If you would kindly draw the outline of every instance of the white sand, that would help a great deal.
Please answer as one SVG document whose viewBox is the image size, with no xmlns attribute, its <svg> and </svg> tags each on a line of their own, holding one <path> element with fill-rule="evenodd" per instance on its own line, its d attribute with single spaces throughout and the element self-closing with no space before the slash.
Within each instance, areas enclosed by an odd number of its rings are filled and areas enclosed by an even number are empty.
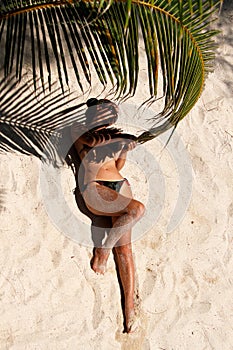
<svg viewBox="0 0 233 350">
<path fill-rule="evenodd" d="M 38 177 L 41 164 L 36 158 L 13 154 L 1 155 L 1 234 L 0 257 L 0 349 L 23 350 L 41 349 L 92 350 L 130 349 L 155 350 L 233 350 L 233 236 L 232 232 L 233 216 L 232 156 L 233 136 L 233 91 L 232 87 L 233 75 L 232 45 L 233 31 L 233 4 L 227 2 L 221 16 L 221 25 L 223 32 L 219 37 L 220 45 L 214 71 L 207 80 L 205 91 L 194 109 L 178 128 L 178 132 L 189 153 L 193 169 L 193 183 L 191 203 L 183 219 L 173 232 L 166 234 L 166 230 L 172 210 L 171 204 L 177 195 L 176 175 L 165 153 L 158 161 L 165 173 L 166 203 L 156 224 L 144 237 L 134 243 L 134 252 L 137 269 L 136 277 L 141 303 L 141 331 L 135 335 L 122 334 L 123 322 L 119 289 L 113 259 L 109 260 L 106 276 L 96 276 L 89 266 L 92 249 L 78 244 L 66 237 L 54 227 L 46 213 L 42 200 Z M 142 190 L 137 188 L 137 178 L 140 174 L 139 170 L 133 173 L 126 169 L 126 174 L 132 182 L 136 196 L 143 200 Z M 72 199 L 72 175 L 68 170 L 64 170 L 68 185 L 67 194 Z M 156 154 L 157 150 L 157 140 L 148 143 L 145 147 Z"/>
</svg>

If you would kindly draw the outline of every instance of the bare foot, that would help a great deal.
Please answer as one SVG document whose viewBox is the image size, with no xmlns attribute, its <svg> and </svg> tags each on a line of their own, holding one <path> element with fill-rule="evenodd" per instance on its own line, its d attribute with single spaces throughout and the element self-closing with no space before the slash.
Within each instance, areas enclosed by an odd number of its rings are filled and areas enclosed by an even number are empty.
<svg viewBox="0 0 233 350">
<path fill-rule="evenodd" d="M 139 319 L 136 315 L 134 309 L 132 310 L 125 310 L 126 324 L 126 330 L 125 328 L 126 333 L 133 333 L 139 330 Z"/>
<path fill-rule="evenodd" d="M 103 274 L 105 273 L 107 261 L 109 256 L 110 250 L 105 248 L 95 248 L 94 251 L 94 255 L 91 261 L 91 268 L 97 273 Z"/>
</svg>

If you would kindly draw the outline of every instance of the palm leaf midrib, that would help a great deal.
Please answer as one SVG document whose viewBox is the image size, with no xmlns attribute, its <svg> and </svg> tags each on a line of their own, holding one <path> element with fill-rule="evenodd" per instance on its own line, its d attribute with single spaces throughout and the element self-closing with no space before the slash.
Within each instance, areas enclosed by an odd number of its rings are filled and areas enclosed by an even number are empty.
<svg viewBox="0 0 233 350">
<path fill-rule="evenodd" d="M 202 86 L 199 94 L 197 99 L 198 99 L 202 91 L 204 84 L 205 68 L 205 64 L 203 56 L 199 45 L 197 41 L 194 37 L 188 26 L 183 24 L 182 21 L 173 14 L 162 8 L 156 5 L 148 3 L 144 1 L 132 0 L 131 4 L 139 6 L 144 6 L 148 8 L 152 8 L 152 9 L 164 14 L 167 17 L 171 19 L 179 25 L 182 29 L 187 34 L 191 41 L 194 47 L 198 53 L 201 63 L 202 71 Z M 47 3 L 30 5 L 17 10 L 11 11 L 7 14 L 3 14 L 2 19 L 6 16 L 13 16 L 24 12 L 28 12 L 49 7 L 59 7 L 62 5 L 70 5 L 75 4 L 75 0 L 61 0 Z M 116 3 L 126 3 L 126 0 L 116 0 Z M 116 55 L 113 55 L 115 58 L 116 60 Z M 116 65 L 118 60 L 115 61 Z M 194 14 L 192 12 L 192 17 Z"/>
<path fill-rule="evenodd" d="M 22 64 L 24 60 L 22 44 L 24 44 L 27 20 L 30 25 L 27 29 L 32 38 L 34 30 L 35 36 L 31 47 L 33 51 L 37 47 L 38 51 L 33 59 L 37 62 L 32 62 L 33 70 L 34 88 L 37 89 L 35 77 L 39 72 L 44 92 L 44 79 L 47 74 L 50 90 L 52 86 L 51 76 L 55 73 L 50 69 L 54 67 L 64 95 L 65 84 L 69 86 L 70 81 L 66 71 L 66 58 L 72 62 L 73 71 L 76 75 L 76 81 L 84 94 L 85 83 L 80 82 L 84 75 L 91 88 L 92 81 L 87 56 L 92 62 L 104 91 L 110 81 L 115 98 L 123 98 L 134 96 L 138 85 L 139 59 L 133 55 L 135 51 L 139 57 L 139 52 L 133 50 L 133 46 L 138 47 L 138 33 L 131 36 L 133 30 L 142 28 L 144 14 L 146 23 L 143 41 L 147 62 L 148 89 L 151 100 L 157 98 L 157 84 L 162 81 L 163 85 L 164 110 L 153 119 L 158 125 L 150 129 L 152 138 L 165 131 L 172 126 L 176 127 L 179 121 L 188 113 L 200 96 L 203 89 L 205 76 L 209 68 L 208 63 L 212 58 L 213 41 L 209 39 L 213 36 L 214 30 L 208 31 L 211 13 L 217 9 L 216 5 L 222 0 L 214 0 L 213 8 L 207 0 L 203 0 L 203 8 L 199 7 L 197 0 L 179 2 L 179 0 L 161 1 L 161 5 L 154 1 L 149 2 L 136 0 L 96 1 L 85 0 L 81 1 L 71 0 L 50 1 L 46 3 L 36 0 L 37 4 L 29 5 L 6 12 L 5 8 L 0 7 L 2 11 L 0 18 L 0 38 L 7 22 L 9 27 L 24 25 L 25 29 L 20 29 L 20 44 L 10 45 L 9 41 L 13 40 L 13 34 L 17 39 L 16 32 L 8 34 L 5 47 L 9 50 L 11 63 L 7 67 L 5 74 L 9 74 L 12 70 L 14 49 L 17 55 L 16 74 L 21 80 Z M 115 25 L 113 20 L 114 14 L 119 14 L 118 22 L 119 26 Z M 160 63 L 161 74 L 158 79 L 158 69 Z M 60 23 L 61 27 L 56 34 L 56 27 Z M 62 53 L 63 43 L 67 57 Z M 103 7 L 101 12 L 98 7 L 99 3 Z M 41 32 L 37 31 L 41 23 Z M 82 65 L 79 72 L 79 67 L 76 62 Z M 48 50 L 47 43 L 53 55 Z M 169 59 L 160 56 L 166 55 Z M 64 74 L 61 77 L 61 68 Z M 130 35 L 129 41 L 126 34 Z M 40 67 L 36 67 L 39 61 Z M 131 11 L 130 20 L 128 17 Z M 16 20 L 12 19 L 15 15 Z"/>
<path fill-rule="evenodd" d="M 6 19 L 10 17 L 14 16 L 28 12 L 30 12 L 41 9 L 45 9 L 45 8 L 61 6 L 71 4 L 74 2 L 71 0 L 59 0 L 61 1 L 47 2 L 49 3 L 36 4 L 25 6 L 23 6 L 14 10 L 12 10 L 4 14 L 4 13 L 0 15 L 0 19 Z"/>
<path fill-rule="evenodd" d="M 142 5 L 153 8 L 162 13 L 166 16 L 170 17 L 174 22 L 178 23 L 181 27 L 188 35 L 195 48 L 197 51 L 200 58 L 202 69 L 202 79 L 201 88 L 196 100 L 198 100 L 200 96 L 203 89 L 204 83 L 205 69 L 205 65 L 202 53 L 200 47 L 187 25 L 184 25 L 182 21 L 174 15 L 173 14 L 158 6 L 151 4 L 147 3 L 143 1 L 132 0 L 132 3 Z M 117 2 L 123 2 L 126 0 L 117 0 Z"/>
</svg>

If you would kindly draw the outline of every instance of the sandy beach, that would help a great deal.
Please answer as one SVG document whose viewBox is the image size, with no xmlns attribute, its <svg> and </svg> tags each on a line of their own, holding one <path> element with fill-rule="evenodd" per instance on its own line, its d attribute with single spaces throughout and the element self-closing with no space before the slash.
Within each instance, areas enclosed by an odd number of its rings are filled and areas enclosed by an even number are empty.
<svg viewBox="0 0 233 350">
<path fill-rule="evenodd" d="M 120 291 L 113 256 L 109 258 L 107 273 L 103 276 L 96 275 L 90 268 L 92 247 L 80 243 L 63 234 L 47 214 L 40 182 L 41 162 L 35 157 L 14 153 L 0 154 L 1 187 L 0 198 L 1 222 L 0 267 L 0 350 L 56 350 L 118 350 L 233 350 L 233 189 L 232 182 L 233 162 L 232 158 L 233 136 L 233 3 L 229 0 L 224 3 L 218 27 L 223 31 L 217 39 L 219 45 L 213 72 L 209 74 L 203 94 L 194 108 L 178 126 L 176 136 L 184 146 L 192 169 L 190 197 L 177 225 L 168 233 L 168 228 L 182 184 L 178 184 L 180 176 L 177 172 L 177 163 L 168 151 L 161 151 L 161 142 L 155 139 L 145 144 L 144 166 L 150 167 L 151 158 L 147 155 L 152 153 L 159 167 L 163 182 L 163 202 L 158 216 L 139 240 L 136 236 L 133 246 L 136 269 L 136 281 L 141 328 L 133 335 L 124 334 Z M 143 202 L 148 199 L 148 179 L 143 175 L 142 164 L 131 161 L 123 173 L 131 182 L 135 197 Z M 63 168 L 61 180 L 64 196 L 72 211 L 87 226 L 89 222 L 78 213 L 73 196 L 74 181 L 71 169 Z M 139 188 L 138 180 L 143 179 Z M 160 193 L 156 187 L 154 193 Z"/>
</svg>

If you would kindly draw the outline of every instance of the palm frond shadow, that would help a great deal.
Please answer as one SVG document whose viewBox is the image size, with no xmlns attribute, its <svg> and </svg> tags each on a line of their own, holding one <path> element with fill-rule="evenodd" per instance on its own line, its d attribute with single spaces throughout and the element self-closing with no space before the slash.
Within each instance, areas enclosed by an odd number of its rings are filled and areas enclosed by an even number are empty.
<svg viewBox="0 0 233 350">
<path fill-rule="evenodd" d="M 53 92 L 45 91 L 43 87 L 39 88 L 34 92 L 33 83 L 33 79 L 27 83 L 20 83 L 12 77 L 10 78 L 5 78 L 0 81 L 0 152 L 16 151 L 26 155 L 32 155 L 37 157 L 43 161 L 47 161 L 57 166 L 67 163 L 67 155 L 73 143 L 70 132 L 71 125 L 75 123 L 81 124 L 85 122 L 86 102 L 77 104 L 77 98 L 72 96 L 69 92 L 64 94 L 55 89 Z M 101 132 L 102 136 L 107 139 L 111 134 L 111 138 L 120 138 L 129 139 L 141 142 L 136 136 L 127 133 L 123 133 L 123 130 L 113 127 L 109 127 Z M 98 158 L 95 158 L 96 163 L 102 161 L 106 156 L 110 156 L 118 150 L 121 145 L 116 143 L 109 148 L 108 153 L 99 146 Z M 93 162 L 92 153 L 88 159 Z M 104 119 L 100 122 L 104 125 Z M 68 103 L 71 106 L 67 107 Z"/>
<path fill-rule="evenodd" d="M 69 93 L 63 94 L 55 91 L 44 93 L 42 88 L 38 88 L 35 93 L 30 90 L 34 82 L 18 84 L 12 76 L 10 79 L 2 79 L 0 82 L 0 152 L 11 151 L 15 151 L 29 155 L 33 155 L 44 161 L 49 161 L 55 164 L 62 160 L 63 155 L 58 152 L 63 130 L 69 127 L 74 121 L 82 121 L 84 115 L 83 110 L 83 104 L 74 104 L 70 107 L 67 107 L 67 97 L 70 103 L 76 99 Z"/>
<path fill-rule="evenodd" d="M 4 189 L 0 189 L 0 212 L 4 211 L 5 209 L 4 203 L 5 201 L 6 190 Z"/>
<path fill-rule="evenodd" d="M 162 0 L 152 1 L 121 0 L 115 1 L 110 0 L 102 1 L 66 0 L 61 1 L 33 0 L 18 1 L 12 0 L 2 0 L 0 7 L 0 49 L 2 53 L 0 60 L 5 75 L 14 74 L 20 80 L 25 71 L 30 71 L 33 77 L 33 87 L 37 89 L 36 77 L 39 77 L 42 89 L 46 89 L 45 84 L 52 90 L 52 76 L 56 79 L 63 94 L 67 85 L 83 94 L 97 84 L 99 90 L 109 91 L 115 99 L 123 100 L 131 97 L 137 98 L 141 93 L 141 83 L 143 83 L 145 100 L 154 102 L 159 96 L 163 96 L 163 104 L 155 119 L 155 127 L 141 137 L 140 141 L 144 142 L 177 125 L 189 112 L 198 100 L 203 89 L 206 75 L 210 70 L 216 47 L 213 38 L 218 32 L 210 27 L 223 0 L 198 0 L 182 1 L 176 0 L 166 1 Z M 146 62 L 142 76 L 141 58 Z M 161 122 L 158 129 L 157 121 Z"/>
<path fill-rule="evenodd" d="M 73 103 L 76 98 L 72 98 L 70 93 L 56 95 L 56 91 L 44 93 L 44 88 L 37 89 L 36 93 L 32 92 L 33 79 L 27 83 L 19 84 L 14 77 L 0 80 L 0 152 L 18 152 L 23 154 L 36 156 L 43 161 L 49 162 L 56 166 L 67 164 L 72 168 L 74 175 L 79 173 L 79 169 L 81 164 L 71 140 L 70 135 L 70 126 L 75 122 L 83 122 L 84 116 L 84 107 L 85 103 L 77 104 Z M 79 190 L 79 182 L 77 176 L 75 177 L 76 183 L 75 198 L 80 211 L 92 220 L 91 230 L 92 238 L 95 246 L 101 246 L 105 233 L 111 226 L 111 220 L 107 218 L 95 216 L 87 208 Z M 4 210 L 5 189 L 0 189 L 0 212 Z M 67 107 L 66 97 L 73 106 Z"/>
</svg>

